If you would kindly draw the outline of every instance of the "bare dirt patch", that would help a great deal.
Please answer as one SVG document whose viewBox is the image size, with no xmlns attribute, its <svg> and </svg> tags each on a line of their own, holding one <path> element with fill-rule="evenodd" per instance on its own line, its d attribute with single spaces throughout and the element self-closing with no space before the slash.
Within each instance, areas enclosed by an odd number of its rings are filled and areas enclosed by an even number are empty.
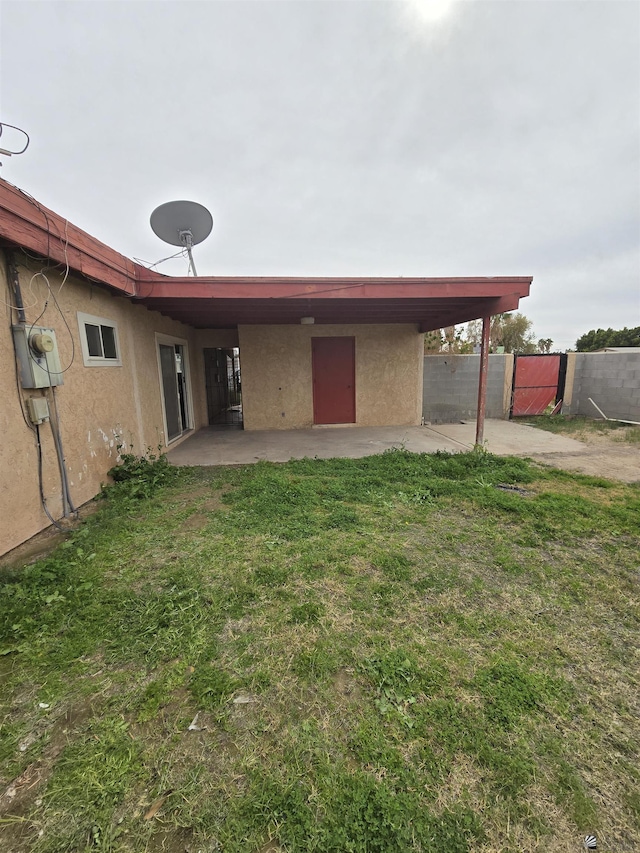
<svg viewBox="0 0 640 853">
<path fill-rule="evenodd" d="M 340 669 L 333 678 L 333 687 L 337 695 L 345 698 L 350 701 L 358 702 L 361 698 L 362 694 L 361 690 L 354 678 L 353 672 L 344 669 Z"/>
<path fill-rule="evenodd" d="M 195 513 L 184 521 L 181 526 L 181 533 L 189 532 L 203 528 L 210 520 L 208 516 L 202 513 Z"/>
<path fill-rule="evenodd" d="M 186 828 L 181 828 L 167 827 L 158 831 L 149 839 L 146 849 L 149 853 L 183 853 L 201 847 L 192 848 L 191 843 L 193 839 L 193 830 Z"/>
<path fill-rule="evenodd" d="M 617 480 L 628 483 L 640 482 L 640 445 L 624 443 L 626 436 L 633 428 L 608 432 L 596 432 L 592 430 L 583 430 L 571 433 L 571 437 L 584 444 L 584 450 L 573 452 L 531 454 L 531 458 L 537 461 L 555 467 L 591 476 Z"/>
</svg>

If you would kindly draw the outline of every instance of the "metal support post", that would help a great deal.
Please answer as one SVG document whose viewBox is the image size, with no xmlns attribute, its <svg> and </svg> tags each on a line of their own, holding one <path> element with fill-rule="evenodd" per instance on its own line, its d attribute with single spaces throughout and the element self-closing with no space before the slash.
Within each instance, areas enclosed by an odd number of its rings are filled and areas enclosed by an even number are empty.
<svg viewBox="0 0 640 853">
<path fill-rule="evenodd" d="M 488 360 L 490 336 L 491 317 L 483 317 L 480 363 L 478 394 L 477 417 L 475 448 L 482 448 L 484 440 L 484 426 L 486 407 L 486 394 L 488 367 Z"/>
</svg>

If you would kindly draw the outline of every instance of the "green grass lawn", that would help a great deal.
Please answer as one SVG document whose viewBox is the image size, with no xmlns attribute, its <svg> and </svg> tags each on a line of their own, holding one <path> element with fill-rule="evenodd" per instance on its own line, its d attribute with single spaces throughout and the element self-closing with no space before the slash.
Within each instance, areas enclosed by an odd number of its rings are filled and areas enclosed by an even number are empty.
<svg viewBox="0 0 640 853">
<path fill-rule="evenodd" d="M 639 672 L 640 489 L 480 453 L 421 455 L 395 451 L 359 460 L 310 460 L 229 468 L 168 470 L 157 464 L 108 489 L 101 507 L 53 554 L 22 570 L 4 571 L 1 610 L 0 849 L 8 851 L 172 851 L 367 853 L 501 851 L 580 851 L 586 833 L 598 835 L 598 850 L 640 850 Z"/>
</svg>

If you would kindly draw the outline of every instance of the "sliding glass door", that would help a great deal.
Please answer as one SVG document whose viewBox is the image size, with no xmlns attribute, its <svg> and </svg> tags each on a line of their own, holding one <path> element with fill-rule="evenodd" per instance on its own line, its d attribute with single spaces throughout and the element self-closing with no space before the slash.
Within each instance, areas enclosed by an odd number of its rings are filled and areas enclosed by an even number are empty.
<svg viewBox="0 0 640 853">
<path fill-rule="evenodd" d="M 167 443 L 179 437 L 193 426 L 189 393 L 188 360 L 186 346 L 184 342 L 173 341 L 163 336 L 157 336 L 158 342 L 158 355 L 161 379 L 162 400 Z"/>
</svg>

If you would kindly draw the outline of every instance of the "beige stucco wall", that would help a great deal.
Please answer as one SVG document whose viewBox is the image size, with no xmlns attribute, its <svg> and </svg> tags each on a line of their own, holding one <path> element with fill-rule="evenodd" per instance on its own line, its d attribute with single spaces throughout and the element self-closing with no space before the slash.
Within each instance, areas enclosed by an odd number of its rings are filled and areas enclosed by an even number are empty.
<svg viewBox="0 0 640 853">
<path fill-rule="evenodd" d="M 60 273 L 49 269 L 45 272 L 59 305 L 59 311 L 42 276 L 32 277 L 43 266 L 26 260 L 20 252 L 16 252 L 27 322 L 55 329 L 63 369 L 70 364 L 64 375 L 64 384 L 56 389 L 62 436 L 72 497 L 76 507 L 95 496 L 117 458 L 119 442 L 136 453 L 165 444 L 156 341 L 156 332 L 186 341 L 189 360 L 194 428 L 206 424 L 206 402 L 202 355 L 194 330 L 94 285 L 69 276 L 63 287 Z M 36 441 L 32 430 L 25 424 L 20 409 L 20 398 L 45 396 L 49 391 L 16 389 L 14 350 L 9 325 L 17 317 L 6 304 L 12 300 L 6 281 L 6 263 L 0 252 L 0 284 L 6 314 L 0 332 L 0 555 L 19 544 L 50 524 L 41 507 L 38 488 Z M 84 367 L 79 335 L 77 311 L 114 321 L 117 326 L 123 366 Z M 43 450 L 44 493 L 51 513 L 58 518 L 61 513 L 61 487 L 50 424 L 41 426 Z"/>
<path fill-rule="evenodd" d="M 573 401 L 573 392 L 575 380 L 576 366 L 576 352 L 571 352 L 567 354 L 567 359 L 565 387 L 562 412 L 568 412 Z"/>
<path fill-rule="evenodd" d="M 307 428 L 313 425 L 313 406 L 311 348 L 311 338 L 318 336 L 355 336 L 356 362 L 356 425 L 364 426 L 420 424 L 422 411 L 423 338 L 415 325 L 354 325 L 239 326 L 240 357 L 242 376 L 244 425 L 246 430 Z"/>
</svg>

